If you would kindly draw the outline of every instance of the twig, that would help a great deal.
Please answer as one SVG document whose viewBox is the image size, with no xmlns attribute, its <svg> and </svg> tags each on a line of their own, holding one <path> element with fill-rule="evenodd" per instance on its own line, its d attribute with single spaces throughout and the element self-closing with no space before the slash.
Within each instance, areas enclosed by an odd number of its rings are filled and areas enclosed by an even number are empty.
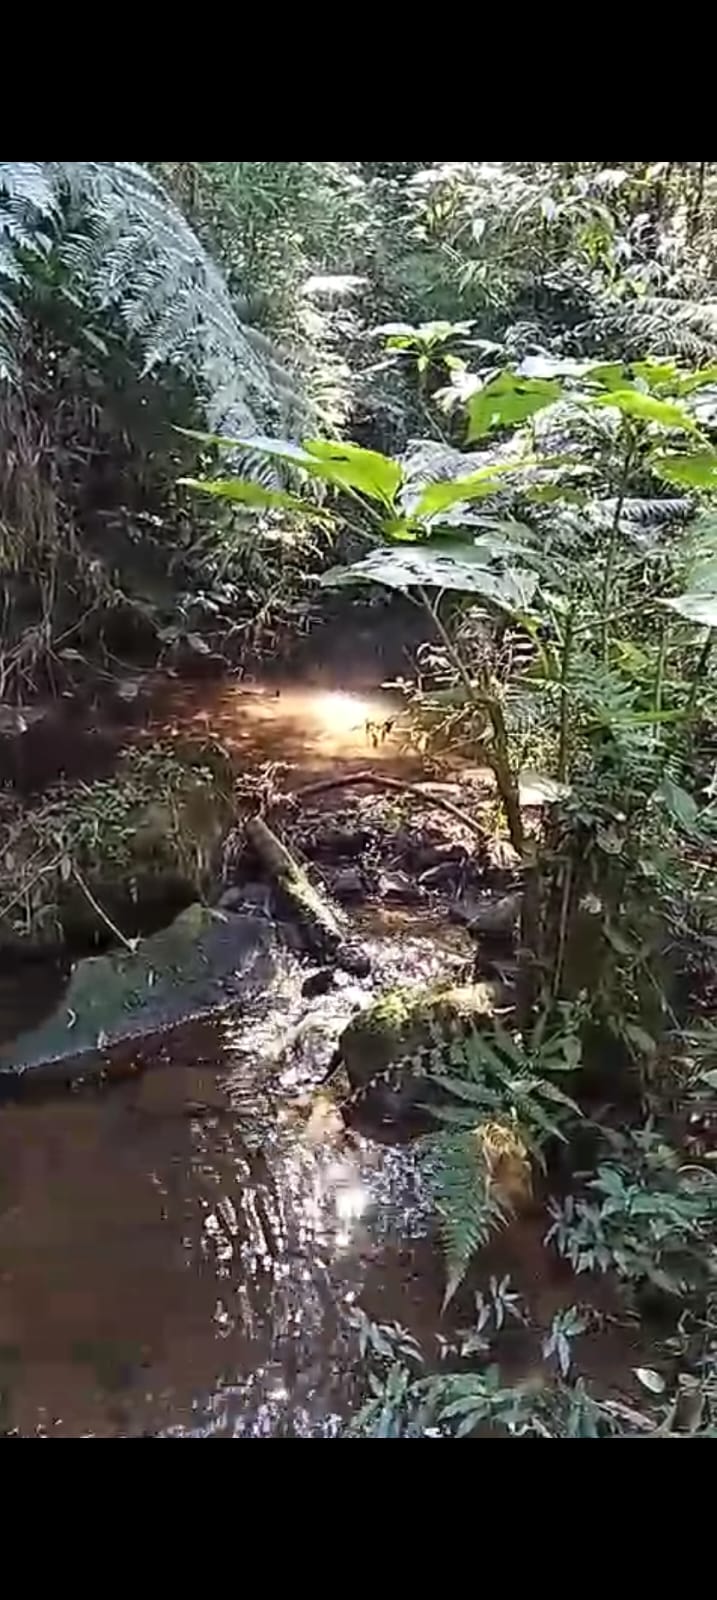
<svg viewBox="0 0 717 1600">
<path fill-rule="evenodd" d="M 356 773 L 321 780 L 303 787 L 284 797 L 300 800 L 324 793 L 336 788 L 345 787 L 360 783 L 366 783 L 414 796 L 418 800 L 428 803 L 447 812 L 481 838 L 485 837 L 486 827 L 450 801 L 440 796 L 429 795 L 416 785 L 367 770 Z"/>
<path fill-rule="evenodd" d="M 127 938 L 116 925 L 95 898 L 74 863 L 71 863 L 72 874 L 89 903 L 95 912 L 125 948 L 132 954 L 136 953 L 139 941 L 135 938 Z"/>
<path fill-rule="evenodd" d="M 17 903 L 26 897 L 28 892 L 42 877 L 56 868 L 63 857 L 59 855 L 39 869 L 31 878 L 26 878 L 10 900 L 0 908 L 0 920 L 4 919 Z"/>
</svg>

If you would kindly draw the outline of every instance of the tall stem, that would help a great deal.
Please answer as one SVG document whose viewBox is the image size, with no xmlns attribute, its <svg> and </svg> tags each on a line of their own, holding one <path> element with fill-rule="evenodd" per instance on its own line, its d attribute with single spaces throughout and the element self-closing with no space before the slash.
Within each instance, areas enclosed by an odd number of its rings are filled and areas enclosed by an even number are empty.
<svg viewBox="0 0 717 1600">
<path fill-rule="evenodd" d="M 566 615 L 561 661 L 560 688 L 561 694 L 557 767 L 558 782 L 567 782 L 568 770 L 568 697 L 567 688 L 571 662 L 575 608 L 572 601 Z"/>
<path fill-rule="evenodd" d="M 714 636 L 714 629 L 709 629 L 702 647 L 693 677 L 686 707 L 687 716 L 690 717 L 694 711 L 700 684 L 704 677 L 711 652 Z"/>
<path fill-rule="evenodd" d="M 507 730 L 501 706 L 494 696 L 477 688 L 473 682 L 463 659 L 440 618 L 437 605 L 433 605 L 424 589 L 419 587 L 420 598 L 440 637 L 448 656 L 459 675 L 471 700 L 486 711 L 490 721 L 493 735 L 493 746 L 489 757 L 505 812 L 511 843 L 522 859 L 525 855 L 525 838 L 520 808 L 518 786 L 511 768 Z"/>
<path fill-rule="evenodd" d="M 655 676 L 654 693 L 653 697 L 656 719 L 653 729 L 653 746 L 655 747 L 659 744 L 661 735 L 660 722 L 660 714 L 662 710 L 662 701 L 668 638 L 668 630 L 667 621 L 662 622 Z"/>
<path fill-rule="evenodd" d="M 619 525 L 625 500 L 634 450 L 632 435 L 628 434 L 614 516 L 610 530 L 601 600 L 601 645 L 604 662 L 608 663 L 609 651 L 608 618 L 619 534 Z"/>
</svg>

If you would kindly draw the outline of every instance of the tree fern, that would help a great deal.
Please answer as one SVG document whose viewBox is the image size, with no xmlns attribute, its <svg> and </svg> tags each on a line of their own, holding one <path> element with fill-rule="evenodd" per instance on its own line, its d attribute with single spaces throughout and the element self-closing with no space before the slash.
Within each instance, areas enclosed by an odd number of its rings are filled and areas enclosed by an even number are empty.
<svg viewBox="0 0 717 1600">
<path fill-rule="evenodd" d="M 577 330 L 582 346 L 591 352 L 597 347 L 608 348 L 613 356 L 616 348 L 621 349 L 623 356 L 641 355 L 651 351 L 663 356 L 672 355 L 696 366 L 712 361 L 717 353 L 717 299 L 688 300 L 652 295 L 613 308 L 607 307 L 591 322 Z"/>
<path fill-rule="evenodd" d="M 16 373 L 20 319 L 36 283 L 36 260 L 45 256 L 56 292 L 88 319 L 97 318 L 110 329 L 116 326 L 137 345 L 144 374 L 169 365 L 188 377 L 205 403 L 207 419 L 213 427 L 248 431 L 287 423 L 298 401 L 286 374 L 281 383 L 238 319 L 224 278 L 160 183 L 136 163 L 0 163 L 0 360 L 8 377 Z"/>
</svg>

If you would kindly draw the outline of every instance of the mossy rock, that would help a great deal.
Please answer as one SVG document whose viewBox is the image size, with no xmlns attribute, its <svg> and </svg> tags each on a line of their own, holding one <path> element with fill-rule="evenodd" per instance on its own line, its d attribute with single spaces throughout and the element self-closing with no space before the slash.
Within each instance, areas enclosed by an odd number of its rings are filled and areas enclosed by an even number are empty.
<svg viewBox="0 0 717 1600">
<path fill-rule="evenodd" d="M 412 1056 L 420 1050 L 446 1042 L 464 1030 L 491 1018 L 495 1008 L 495 993 L 488 984 L 453 986 L 437 984 L 426 989 L 394 988 L 354 1017 L 341 1034 L 339 1045 L 340 1054 L 353 1087 L 362 1087 L 393 1064 Z"/>
<path fill-rule="evenodd" d="M 47 1020 L 0 1048 L 0 1079 L 72 1060 L 81 1073 L 83 1058 L 110 1046 L 162 1030 L 191 1018 L 210 1014 L 238 999 L 247 998 L 265 989 L 274 971 L 275 937 L 270 923 L 262 917 L 228 916 L 196 903 L 180 914 L 168 928 L 139 943 L 136 953 L 119 949 L 107 955 L 84 959 L 77 964 L 63 997 Z"/>
</svg>

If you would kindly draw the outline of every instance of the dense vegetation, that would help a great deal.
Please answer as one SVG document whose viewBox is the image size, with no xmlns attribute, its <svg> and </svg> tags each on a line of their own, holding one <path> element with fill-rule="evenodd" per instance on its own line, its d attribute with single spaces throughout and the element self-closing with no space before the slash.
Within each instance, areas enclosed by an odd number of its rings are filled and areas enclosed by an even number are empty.
<svg viewBox="0 0 717 1600">
<path fill-rule="evenodd" d="M 356 1427 L 385 1436 L 468 1433 L 484 1427 L 551 1436 L 652 1428 L 715 1432 L 717 1188 L 711 1134 L 717 1068 L 714 1024 L 715 697 L 711 647 L 717 620 L 717 260 L 717 171 L 708 163 L 414 163 L 163 163 L 153 164 L 7 164 L 0 169 L 3 622 L 0 673 L 6 701 L 71 683 L 127 652 L 153 657 L 179 645 L 232 659 L 238 614 L 260 618 L 253 645 L 338 589 L 398 592 L 423 608 L 431 671 L 405 688 L 410 726 L 428 753 L 451 742 L 490 766 L 517 869 L 516 972 L 506 1006 L 457 1041 L 425 1154 L 445 1232 L 449 1298 L 503 1211 L 493 1186 L 485 1130 L 499 1126 L 536 1167 L 550 1244 L 575 1270 L 575 1308 L 557 1318 L 545 1357 L 556 1362 L 556 1385 L 539 1395 L 503 1381 L 489 1359 L 495 1335 L 519 1309 L 505 1283 L 479 1302 L 477 1328 L 438 1377 L 420 1374 L 418 1354 L 398 1329 L 363 1329 L 373 1391 Z M 656 1363 L 642 1374 L 653 1411 L 627 1420 L 571 1381 L 573 1341 L 586 1326 L 581 1274 L 614 1278 L 627 1309 L 657 1326 Z M 541 786 L 541 823 L 527 825 L 519 794 L 525 768 Z"/>
</svg>

